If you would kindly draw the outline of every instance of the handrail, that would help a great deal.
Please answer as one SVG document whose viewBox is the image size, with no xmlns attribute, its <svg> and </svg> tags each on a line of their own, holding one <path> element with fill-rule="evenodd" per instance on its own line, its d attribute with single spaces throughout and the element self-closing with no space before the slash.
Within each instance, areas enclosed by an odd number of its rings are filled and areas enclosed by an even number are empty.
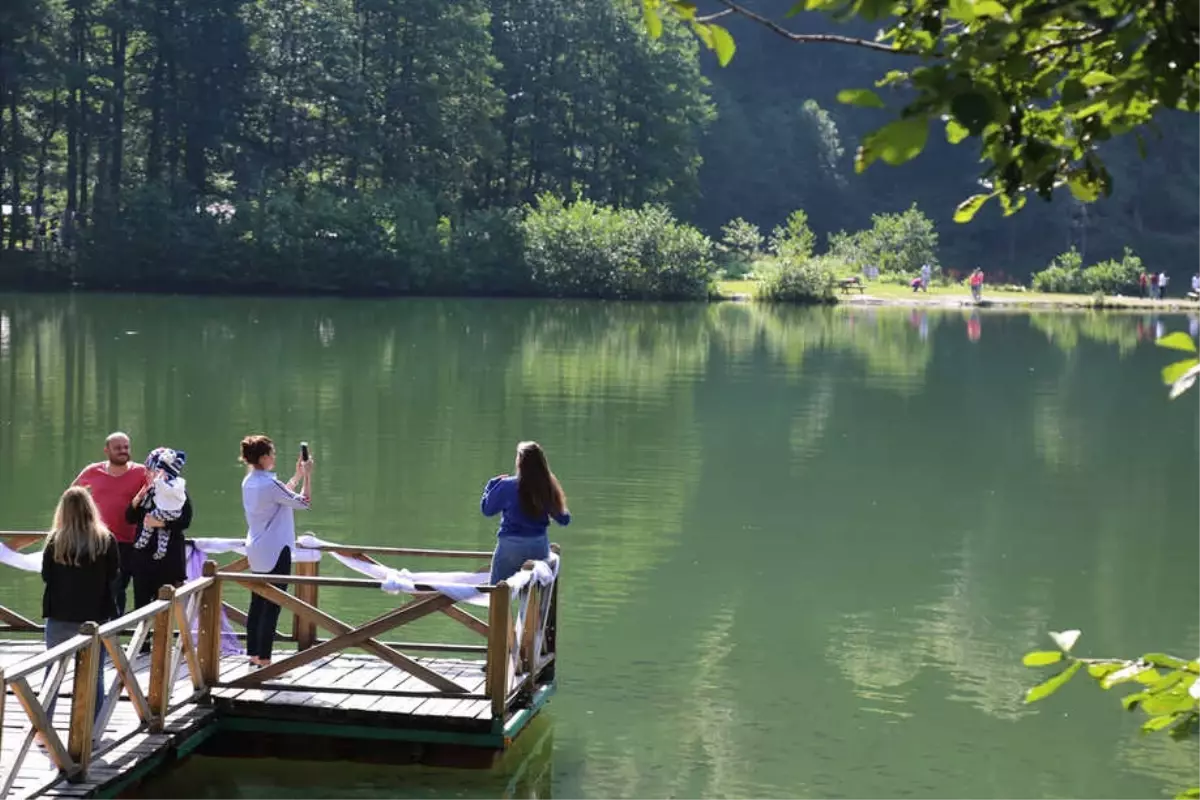
<svg viewBox="0 0 1200 800">
<path fill-rule="evenodd" d="M 92 643 L 92 637 L 81 635 L 77 635 L 54 647 L 20 661 L 4 670 L 4 682 L 12 682 L 20 678 L 24 678 L 84 649 Z"/>
<path fill-rule="evenodd" d="M 169 601 L 161 600 L 155 600 L 142 607 L 129 612 L 122 616 L 103 624 L 99 629 L 100 637 L 106 637 L 127 632 L 129 626 L 134 625 L 155 616 L 170 607 Z"/>
<path fill-rule="evenodd" d="M 323 576 L 289 575 L 280 575 L 267 573 L 217 572 L 215 577 L 226 580 L 259 584 L 265 583 L 271 584 L 308 585 L 337 587 L 382 588 L 383 582 L 377 580 L 362 578 L 350 578 Z M 495 585 L 480 584 L 472 587 L 481 593 L 489 593 L 495 590 Z M 437 589 L 428 586 L 421 591 L 436 593 Z M 418 588 L 427 586 L 424 584 L 415 584 Z"/>
<path fill-rule="evenodd" d="M 441 550 L 422 548 L 409 548 L 371 545 L 361 546 L 354 546 L 330 544 L 303 548 L 303 549 L 338 553 L 347 555 L 358 554 L 403 555 L 445 558 L 489 558 L 493 555 L 491 551 L 452 550 Z"/>
</svg>

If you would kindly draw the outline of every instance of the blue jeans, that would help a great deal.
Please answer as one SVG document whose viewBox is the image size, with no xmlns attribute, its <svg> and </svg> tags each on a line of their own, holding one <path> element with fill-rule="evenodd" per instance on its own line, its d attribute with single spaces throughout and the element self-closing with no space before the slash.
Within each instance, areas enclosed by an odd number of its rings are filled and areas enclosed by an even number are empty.
<svg viewBox="0 0 1200 800">
<path fill-rule="evenodd" d="M 79 633 L 80 623 L 46 618 L 45 623 L 44 631 L 46 647 L 50 649 L 74 637 Z M 95 715 L 98 718 L 105 699 L 104 670 L 106 651 L 101 643 L 97 676 Z M 50 699 L 47 708 L 47 716 L 52 718 L 55 704 L 57 699 L 57 695 Z M 49 679 L 51 670 L 47 667 L 43 680 Z"/>
<path fill-rule="evenodd" d="M 510 577 L 520 570 L 526 560 L 547 560 L 549 555 L 549 542 L 548 533 L 539 536 L 529 537 L 499 537 L 492 559 L 490 581 L 493 585 Z"/>
</svg>

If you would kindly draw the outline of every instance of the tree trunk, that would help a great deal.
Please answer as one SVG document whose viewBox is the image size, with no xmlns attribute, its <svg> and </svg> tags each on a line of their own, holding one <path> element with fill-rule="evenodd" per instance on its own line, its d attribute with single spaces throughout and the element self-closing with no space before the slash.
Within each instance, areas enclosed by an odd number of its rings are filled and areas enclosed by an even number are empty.
<svg viewBox="0 0 1200 800">
<path fill-rule="evenodd" d="M 19 111 L 19 90 L 16 84 L 8 87 L 8 95 L 10 115 L 11 153 L 12 158 L 11 173 L 11 192 L 12 212 L 8 245 L 9 250 L 15 250 L 19 240 L 24 242 L 24 208 L 22 200 L 22 148 Z"/>
<path fill-rule="evenodd" d="M 126 94 L 125 76 L 126 68 L 126 55 L 128 39 L 124 8 L 119 8 L 118 13 L 118 28 L 113 34 L 112 62 L 114 87 L 113 97 L 109 189 L 109 197 L 113 205 L 112 211 L 116 213 L 120 202 L 123 164 L 125 100 Z"/>
</svg>

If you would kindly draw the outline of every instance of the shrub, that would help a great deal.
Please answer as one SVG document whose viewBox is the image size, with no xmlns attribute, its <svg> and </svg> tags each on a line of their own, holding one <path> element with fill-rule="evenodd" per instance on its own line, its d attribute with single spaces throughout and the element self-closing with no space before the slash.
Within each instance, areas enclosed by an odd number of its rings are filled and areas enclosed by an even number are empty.
<svg viewBox="0 0 1200 800">
<path fill-rule="evenodd" d="M 791 213 L 783 226 L 775 226 L 770 239 L 770 250 L 775 256 L 794 262 L 803 261 L 811 256 L 815 245 L 815 235 L 808 224 L 807 214 L 800 209 Z"/>
<path fill-rule="evenodd" d="M 1137 293 L 1139 289 L 1138 279 L 1144 268 L 1141 259 L 1126 247 L 1121 260 L 1107 260 L 1082 269 L 1082 259 L 1078 251 L 1073 248 L 1056 257 L 1046 269 L 1034 275 L 1032 283 L 1035 290 L 1050 293 L 1066 293 L 1111 295 L 1121 293 Z"/>
<path fill-rule="evenodd" d="M 526 256 L 534 292 L 563 297 L 691 299 L 705 299 L 713 290 L 714 267 L 712 242 L 697 229 L 677 222 L 667 209 L 651 205 L 638 209 L 612 209 L 584 200 L 569 204 L 546 194 L 539 199 L 537 207 L 529 210 L 522 224 Z"/>
<path fill-rule="evenodd" d="M 722 267 L 727 277 L 738 278 L 745 276 L 750 270 L 754 261 L 760 257 L 764 242 L 764 238 L 757 226 L 739 217 L 731 221 L 722 227 L 721 247 L 723 251 Z"/>
<path fill-rule="evenodd" d="M 879 267 L 881 273 L 903 273 L 916 274 L 926 262 L 936 270 L 938 266 L 937 250 L 938 238 L 933 221 L 923 214 L 915 204 L 902 213 L 885 213 L 873 215 L 871 228 L 853 233 L 839 232 L 829 237 L 829 254 L 858 268 L 871 265 Z"/>
<path fill-rule="evenodd" d="M 801 261 L 778 259 L 772 261 L 764 270 L 756 291 L 756 299 L 769 302 L 812 303 L 832 303 L 837 301 L 834 292 L 840 262 L 827 256 L 822 256 Z"/>
<path fill-rule="evenodd" d="M 1046 269 L 1034 274 L 1032 280 L 1032 285 L 1035 291 L 1050 293 L 1080 293 L 1083 287 L 1082 270 L 1082 258 L 1073 246 L 1070 250 L 1055 257 Z"/>
<path fill-rule="evenodd" d="M 1102 293 L 1106 295 L 1113 295 L 1121 293 L 1138 293 L 1140 289 L 1138 279 L 1144 268 L 1142 260 L 1126 247 L 1121 260 L 1106 260 L 1084 269 L 1081 274 L 1083 292 Z"/>
</svg>

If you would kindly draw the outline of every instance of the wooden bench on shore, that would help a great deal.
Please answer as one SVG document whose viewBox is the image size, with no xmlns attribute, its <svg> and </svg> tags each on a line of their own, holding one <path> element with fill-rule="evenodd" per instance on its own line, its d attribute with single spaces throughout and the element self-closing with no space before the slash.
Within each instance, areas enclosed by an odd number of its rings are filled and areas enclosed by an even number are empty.
<svg viewBox="0 0 1200 800">
<path fill-rule="evenodd" d="M 852 277 L 839 279 L 838 286 L 842 293 L 848 293 L 852 289 L 857 289 L 861 294 L 865 292 L 865 286 L 861 280 L 856 276 Z"/>
</svg>

